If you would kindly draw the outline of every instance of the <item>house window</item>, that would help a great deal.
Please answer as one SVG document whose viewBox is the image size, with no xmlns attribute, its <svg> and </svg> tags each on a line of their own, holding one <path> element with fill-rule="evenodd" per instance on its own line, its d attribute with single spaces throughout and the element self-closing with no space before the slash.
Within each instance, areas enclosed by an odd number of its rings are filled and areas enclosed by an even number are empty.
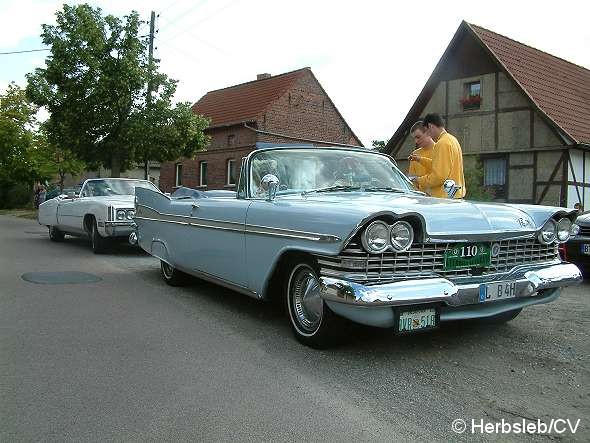
<svg viewBox="0 0 590 443">
<path fill-rule="evenodd" d="M 484 182 L 484 186 L 492 189 L 496 198 L 502 198 L 506 196 L 507 161 L 505 157 L 497 157 L 493 158 L 483 158 Z"/>
<path fill-rule="evenodd" d="M 233 159 L 228 159 L 227 162 L 227 179 L 226 184 L 229 185 L 235 185 L 236 183 L 236 178 L 235 169 L 236 161 Z"/>
<path fill-rule="evenodd" d="M 199 185 L 202 186 L 207 186 L 207 162 L 202 160 L 199 164 L 200 176 L 199 181 Z"/>
<path fill-rule="evenodd" d="M 175 186 L 177 187 L 182 186 L 182 165 L 183 164 L 179 163 L 175 165 Z"/>
<path fill-rule="evenodd" d="M 471 110 L 475 110 L 480 109 L 481 101 L 481 81 L 471 82 L 465 84 L 464 91 L 464 95 L 461 101 L 464 111 Z"/>
<path fill-rule="evenodd" d="M 230 146 L 234 146 L 235 144 L 235 134 L 231 134 L 227 136 L 227 145 Z"/>
</svg>

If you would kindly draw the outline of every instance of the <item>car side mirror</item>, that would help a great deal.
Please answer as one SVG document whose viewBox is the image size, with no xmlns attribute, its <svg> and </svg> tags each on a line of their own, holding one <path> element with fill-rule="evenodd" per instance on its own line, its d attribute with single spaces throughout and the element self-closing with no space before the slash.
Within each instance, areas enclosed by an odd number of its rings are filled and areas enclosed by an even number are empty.
<svg viewBox="0 0 590 443">
<path fill-rule="evenodd" d="M 72 199 L 76 198 L 76 193 L 73 191 L 69 191 L 67 194 L 67 198 Z"/>
<path fill-rule="evenodd" d="M 451 179 L 444 180 L 443 187 L 449 198 L 453 199 L 455 195 L 458 190 L 461 189 L 461 186 L 458 186 L 455 181 Z"/>
<path fill-rule="evenodd" d="M 277 176 L 270 174 L 265 174 L 262 179 L 260 185 L 263 190 L 267 192 L 267 201 L 272 201 L 276 197 L 276 193 L 279 187 L 280 182 Z"/>
</svg>

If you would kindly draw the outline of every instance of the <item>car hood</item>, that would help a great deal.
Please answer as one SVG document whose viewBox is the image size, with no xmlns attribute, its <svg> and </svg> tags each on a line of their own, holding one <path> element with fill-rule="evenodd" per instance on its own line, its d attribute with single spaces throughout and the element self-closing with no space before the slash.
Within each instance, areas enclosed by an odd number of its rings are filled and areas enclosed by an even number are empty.
<svg viewBox="0 0 590 443">
<path fill-rule="evenodd" d="M 280 196 L 275 200 L 293 208 L 293 216 L 299 218 L 307 218 L 307 214 L 313 214 L 319 211 L 332 213 L 336 216 L 352 216 L 359 225 L 380 215 L 391 214 L 398 216 L 406 216 L 413 215 L 421 219 L 429 240 L 443 239 L 466 240 L 489 239 L 492 234 L 496 238 L 510 238 L 527 237 L 542 227 L 545 222 L 555 214 L 570 215 L 574 212 L 563 208 L 543 206 L 477 202 L 436 198 L 415 194 L 386 193 L 340 192 L 339 193 Z"/>
</svg>

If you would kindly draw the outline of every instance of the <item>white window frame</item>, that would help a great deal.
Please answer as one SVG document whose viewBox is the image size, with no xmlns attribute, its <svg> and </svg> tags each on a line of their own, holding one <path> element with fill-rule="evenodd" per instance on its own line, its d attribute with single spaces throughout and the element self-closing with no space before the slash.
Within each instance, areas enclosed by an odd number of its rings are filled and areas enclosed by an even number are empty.
<svg viewBox="0 0 590 443">
<path fill-rule="evenodd" d="M 230 186 L 234 186 L 236 185 L 235 181 L 236 177 L 234 177 L 234 181 L 232 184 L 231 179 L 231 170 L 232 164 L 235 168 L 236 159 L 228 159 L 226 163 L 226 185 Z"/>
<path fill-rule="evenodd" d="M 207 176 L 206 171 L 207 161 L 200 161 L 199 164 L 199 186 L 207 186 Z M 203 174 L 203 166 L 205 166 L 205 174 Z M 205 176 L 205 180 L 203 180 L 203 176 Z"/>
<path fill-rule="evenodd" d="M 175 187 L 179 187 L 182 186 L 182 163 L 176 163 L 175 166 Z M 179 175 L 179 171 L 180 169 L 180 173 Z"/>
</svg>

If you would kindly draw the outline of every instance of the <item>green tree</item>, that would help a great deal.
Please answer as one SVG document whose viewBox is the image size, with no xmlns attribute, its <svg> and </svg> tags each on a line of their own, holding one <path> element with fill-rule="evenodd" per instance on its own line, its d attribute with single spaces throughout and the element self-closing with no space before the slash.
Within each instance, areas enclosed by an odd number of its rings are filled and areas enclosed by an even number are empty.
<svg viewBox="0 0 590 443">
<path fill-rule="evenodd" d="M 59 185 L 60 191 L 63 191 L 66 174 L 77 175 L 83 172 L 86 168 L 85 163 L 77 158 L 71 150 L 49 143 L 47 136 L 44 130 L 44 124 L 38 133 L 33 148 L 31 149 L 33 164 L 38 180 L 43 181 L 46 179 L 51 179 L 58 175 L 59 179 Z"/>
<path fill-rule="evenodd" d="M 385 148 L 389 140 L 373 140 L 372 143 L 372 147 L 380 152 L 384 152 L 385 150 Z"/>
<path fill-rule="evenodd" d="M 134 151 L 136 160 L 143 163 L 146 180 L 148 176 L 148 164 L 149 160 L 163 161 L 176 159 L 180 157 L 192 157 L 196 151 L 205 147 L 210 138 L 203 133 L 209 123 L 208 120 L 193 113 L 190 103 L 184 103 L 172 104 L 172 97 L 176 88 L 176 82 L 167 81 L 165 77 L 157 76 L 152 80 L 151 88 L 155 90 L 149 100 L 130 117 L 130 121 L 127 144 Z"/>
<path fill-rule="evenodd" d="M 167 160 L 167 153 L 176 154 L 172 149 L 155 155 L 155 150 L 142 150 L 136 159 L 136 149 L 150 144 L 142 140 L 146 135 L 137 130 L 137 124 L 148 107 L 148 82 L 156 99 L 162 94 L 174 95 L 176 83 L 158 72 L 158 61 L 149 61 L 146 54 L 146 40 L 139 36 L 140 21 L 137 12 L 133 11 L 122 19 L 109 15 L 103 16 L 101 9 L 82 4 L 74 6 L 64 5 L 62 10 L 56 13 L 57 25 L 43 25 L 42 41 L 51 48 L 51 54 L 46 60 L 46 68 L 37 68 L 34 73 L 28 75 L 27 93 L 37 105 L 47 107 L 50 116 L 46 126 L 49 145 L 65 147 L 90 166 L 103 166 L 110 169 L 114 178 L 137 161 L 156 159 Z M 180 140 L 181 146 L 193 146 L 186 140 Z M 175 119 L 175 114 L 167 114 L 170 118 Z"/>
<path fill-rule="evenodd" d="M 7 192 L 17 185 L 31 185 L 35 177 L 34 164 L 31 158 L 31 150 L 34 144 L 37 107 L 28 101 L 25 92 L 14 83 L 11 83 L 5 92 L 0 98 L 0 208 L 6 205 Z"/>
</svg>

